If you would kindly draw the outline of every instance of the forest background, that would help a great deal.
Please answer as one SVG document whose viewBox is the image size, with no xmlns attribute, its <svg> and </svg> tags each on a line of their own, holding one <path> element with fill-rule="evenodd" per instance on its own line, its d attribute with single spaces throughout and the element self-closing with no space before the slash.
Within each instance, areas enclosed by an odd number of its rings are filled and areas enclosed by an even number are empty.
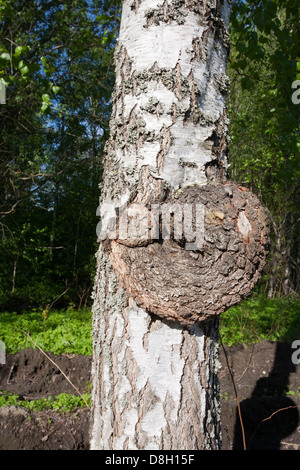
<svg viewBox="0 0 300 470">
<path fill-rule="evenodd" d="M 0 313 L 44 312 L 44 317 L 53 309 L 75 309 L 90 308 L 95 268 L 97 212 L 102 174 L 104 146 L 109 134 L 110 100 L 114 82 L 113 55 L 119 28 L 121 2 L 117 0 L 29 0 L 0 0 L 0 74 L 2 98 L 0 112 Z M 252 1 L 234 0 L 232 4 L 230 31 L 231 50 L 228 65 L 230 84 L 227 104 L 230 123 L 229 177 L 257 194 L 265 206 L 270 222 L 271 243 L 270 252 L 263 276 L 251 298 L 285 302 L 284 316 L 291 307 L 297 318 L 299 336 L 300 246 L 300 158 L 299 124 L 300 110 L 300 47 L 299 4 L 297 0 L 276 0 Z"/>
</svg>

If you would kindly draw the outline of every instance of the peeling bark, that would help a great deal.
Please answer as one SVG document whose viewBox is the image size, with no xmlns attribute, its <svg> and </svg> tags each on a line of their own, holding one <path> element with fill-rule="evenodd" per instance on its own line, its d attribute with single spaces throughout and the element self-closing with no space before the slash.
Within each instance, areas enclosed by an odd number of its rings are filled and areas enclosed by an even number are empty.
<svg viewBox="0 0 300 470">
<path fill-rule="evenodd" d="M 170 237 L 159 240 L 147 237 L 137 239 L 120 237 L 121 219 L 111 233 L 116 232 L 113 239 L 102 240 L 97 255 L 97 271 L 94 288 L 93 361 L 93 399 L 91 433 L 91 449 L 217 449 L 221 448 L 219 390 L 217 376 L 218 366 L 218 314 L 248 294 L 259 277 L 265 260 L 267 245 L 267 228 L 263 210 L 255 197 L 227 180 L 227 119 L 225 101 L 227 87 L 226 62 L 228 51 L 228 37 L 229 5 L 227 0 L 124 0 L 119 40 L 115 55 L 116 77 L 109 140 L 106 144 L 104 182 L 101 189 L 101 219 L 108 227 L 111 222 L 111 207 L 124 208 L 131 224 L 136 224 L 136 219 L 130 212 L 136 203 L 147 209 L 165 204 L 190 205 L 201 204 L 205 209 L 203 246 L 187 250 L 185 244 L 192 242 L 187 236 L 175 237 L 176 221 L 173 215 Z"/>
</svg>

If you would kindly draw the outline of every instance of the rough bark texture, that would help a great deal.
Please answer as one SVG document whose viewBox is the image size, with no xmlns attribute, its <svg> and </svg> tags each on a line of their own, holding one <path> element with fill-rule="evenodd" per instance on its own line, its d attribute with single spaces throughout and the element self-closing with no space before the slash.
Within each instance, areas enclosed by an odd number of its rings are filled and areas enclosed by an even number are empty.
<svg viewBox="0 0 300 470">
<path fill-rule="evenodd" d="M 128 1 L 124 1 L 119 41 L 116 50 L 116 82 L 113 97 L 113 110 L 110 127 L 111 133 L 106 149 L 105 182 L 102 193 L 102 201 L 106 203 L 119 200 L 124 204 L 134 201 L 146 203 L 161 202 L 168 192 L 186 185 L 203 184 L 224 177 L 227 166 L 227 121 L 225 99 L 228 82 L 226 75 L 226 62 L 228 51 L 228 37 L 226 25 L 229 15 L 228 1 L 208 1 L 198 2 L 180 0 L 162 3 L 156 0 L 143 0 L 132 4 Z M 105 203 L 100 214 L 105 218 Z"/>
<path fill-rule="evenodd" d="M 219 397 L 219 386 L 217 378 L 218 363 L 218 318 L 200 326 L 196 324 L 189 328 L 184 328 L 178 323 L 162 321 L 148 314 L 129 298 L 113 272 L 108 256 L 100 251 L 98 255 L 99 274 L 95 296 L 94 340 L 92 432 L 91 449 L 131 450 L 140 449 L 218 449 L 220 445 Z"/>
<path fill-rule="evenodd" d="M 266 242 L 265 218 L 256 198 L 227 181 L 227 123 L 225 97 L 228 84 L 226 69 L 228 38 L 229 5 L 227 0 L 124 0 L 120 33 L 116 54 L 116 77 L 109 140 L 106 147 L 104 181 L 101 192 L 101 214 L 102 226 L 117 233 L 101 242 L 97 256 L 97 269 L 94 292 L 94 313 L 93 398 L 91 436 L 91 449 L 220 449 L 221 443 L 217 372 L 218 368 L 218 314 L 247 294 L 259 277 L 264 261 Z M 121 238 L 120 227 L 113 227 L 114 208 L 128 208 L 138 203 L 146 209 L 172 201 L 180 205 L 201 203 L 205 210 L 203 246 L 195 250 L 186 249 L 184 238 L 178 239 L 171 234 L 169 239 L 158 240 Z"/>
<path fill-rule="evenodd" d="M 246 190 L 228 182 L 224 184 L 189 187 L 175 195 L 170 202 L 176 202 L 175 211 L 179 204 L 201 204 L 205 207 L 204 228 L 204 243 L 200 250 L 186 250 L 184 235 L 181 240 L 163 239 L 159 242 L 155 242 L 149 237 L 147 246 L 134 246 L 122 240 L 111 241 L 110 258 L 119 277 L 139 305 L 165 319 L 178 321 L 183 325 L 190 325 L 221 313 L 229 307 L 241 300 L 250 293 L 260 276 L 266 259 L 268 239 L 268 231 L 264 212 L 257 198 Z"/>
</svg>

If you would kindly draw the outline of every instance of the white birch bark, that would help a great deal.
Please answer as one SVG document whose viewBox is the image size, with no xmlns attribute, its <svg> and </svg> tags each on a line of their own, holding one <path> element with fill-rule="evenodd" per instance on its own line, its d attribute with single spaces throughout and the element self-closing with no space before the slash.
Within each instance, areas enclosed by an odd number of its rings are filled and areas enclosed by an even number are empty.
<svg viewBox="0 0 300 470">
<path fill-rule="evenodd" d="M 116 54 L 116 80 L 111 121 L 111 136 L 106 148 L 105 172 L 101 195 L 101 216 L 103 221 L 108 221 L 110 204 L 146 203 L 160 201 L 166 188 L 171 192 L 192 184 L 203 185 L 214 179 L 220 180 L 226 172 L 227 124 L 225 103 L 229 8 L 228 0 L 124 0 L 122 18 Z M 93 337 L 94 341 L 92 417 L 91 422 L 91 449 L 220 449 L 221 441 L 217 372 L 218 368 L 218 318 L 188 326 L 162 320 L 138 306 L 115 273 L 109 254 L 101 242 L 97 256 L 97 274 L 95 280 L 93 314 Z"/>
<path fill-rule="evenodd" d="M 170 449 L 184 450 L 205 449 L 220 449 L 220 425 L 219 390 L 217 378 L 218 366 L 218 319 L 206 325 L 195 324 L 193 327 L 185 328 L 178 323 L 168 323 L 152 317 L 128 298 L 117 280 L 107 257 L 99 251 L 98 256 L 99 270 L 96 281 L 94 317 L 93 407 L 92 412 L 91 449 L 105 450 Z"/>
</svg>

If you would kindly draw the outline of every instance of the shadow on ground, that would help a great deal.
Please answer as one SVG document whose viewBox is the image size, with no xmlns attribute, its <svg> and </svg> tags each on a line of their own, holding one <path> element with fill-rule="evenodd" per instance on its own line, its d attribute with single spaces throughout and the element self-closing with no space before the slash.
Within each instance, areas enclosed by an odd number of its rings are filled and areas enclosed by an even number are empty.
<svg viewBox="0 0 300 470">
<path fill-rule="evenodd" d="M 223 366 L 220 377 L 222 400 L 223 449 L 244 450 L 269 450 L 300 449 L 300 432 L 299 421 L 300 399 L 300 380 L 299 367 L 292 363 L 292 356 L 293 350 L 290 344 L 269 342 L 265 341 L 247 348 L 243 346 L 223 349 Z M 240 412 L 235 397 L 235 392 L 237 393 L 240 407 Z"/>
</svg>

